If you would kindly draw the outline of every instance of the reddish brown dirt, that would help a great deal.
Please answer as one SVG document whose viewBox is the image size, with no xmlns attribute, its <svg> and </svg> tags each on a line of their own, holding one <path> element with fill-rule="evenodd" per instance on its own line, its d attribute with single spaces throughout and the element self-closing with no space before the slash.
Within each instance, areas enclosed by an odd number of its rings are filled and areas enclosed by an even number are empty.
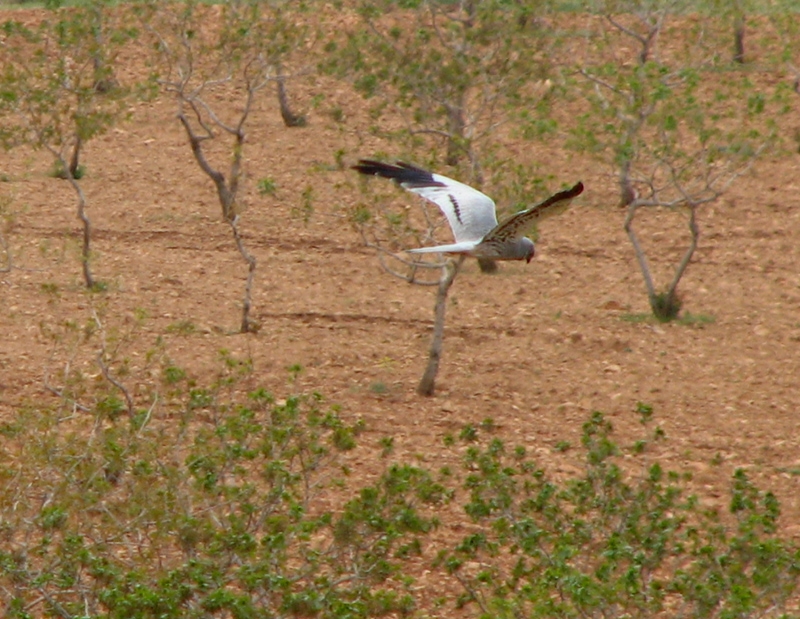
<svg viewBox="0 0 800 619">
<path fill-rule="evenodd" d="M 387 276 L 347 222 L 346 207 L 362 199 L 354 173 L 335 166 L 334 152 L 342 151 L 346 163 L 393 147 L 365 131 L 371 121 L 347 88 L 321 80 L 294 94 L 308 110 L 313 94 L 326 93 L 325 105 L 309 112 L 308 127 L 286 130 L 270 98 L 254 117 L 247 147 L 248 209 L 240 220 L 246 243 L 258 260 L 253 313 L 262 327 L 257 334 L 237 335 L 246 269 L 222 220 L 213 187 L 195 164 L 169 99 L 133 105 L 131 120 L 87 145 L 84 186 L 94 227 L 94 273 L 110 286 L 107 293 L 89 295 L 81 288 L 75 196 L 68 184 L 47 175 L 51 163 L 45 154 L 18 150 L 4 157 L 3 171 L 11 180 L 0 184 L 5 218 L 4 236 L 14 256 L 14 269 L 0 274 L 0 419 L 8 419 L 21 407 L 59 406 L 60 400 L 45 385 L 61 386 L 65 364 L 102 384 L 94 358 L 97 342 L 76 345 L 64 321 L 85 325 L 95 308 L 109 335 L 131 333 L 118 355 L 128 359 L 129 371 L 122 379 L 145 407 L 161 366 L 146 357 L 161 338 L 161 361 L 168 358 L 203 384 L 218 374 L 220 348 L 253 361 L 254 373 L 242 387 L 263 386 L 277 393 L 313 388 L 341 407 L 345 419 L 366 421 L 365 445 L 374 446 L 381 436 L 395 437 L 395 456 L 439 467 L 442 436 L 491 416 L 502 435 L 528 446 L 551 470 L 574 471 L 574 450 L 562 453 L 554 448 L 563 440 L 578 445 L 581 425 L 595 409 L 606 413 L 624 444 L 641 436 L 635 403 L 651 404 L 669 439 L 661 456 L 667 466 L 689 470 L 709 501 L 724 499 L 731 470 L 742 465 L 783 501 L 787 530 L 800 535 L 800 158 L 794 152 L 762 160 L 717 203 L 701 210 L 701 244 L 681 287 L 688 312 L 714 319 L 698 326 L 627 321 L 626 315 L 647 312 L 644 289 L 616 202 L 614 179 L 595 165 L 568 154 L 559 144 L 523 146 L 531 159 L 564 184 L 583 179 L 587 191 L 564 216 L 543 224 L 535 261 L 503 265 L 498 275 L 485 276 L 470 261 L 456 280 L 449 305 L 444 354 L 435 398 L 418 397 L 414 389 L 424 367 L 432 322 L 433 292 Z M 640 230 L 660 282 L 669 276 L 687 241 L 684 216 L 664 211 L 643 216 Z M 276 196 L 260 196 L 254 186 L 261 177 L 275 179 Z M 304 223 L 301 192 L 312 186 L 314 214 Z M 355 473 L 372 469 L 370 450 L 353 455 Z M 800 122 L 799 97 L 785 119 L 787 134 Z M 340 105 L 346 120 L 338 125 L 324 111 Z M 294 386 L 288 385 L 288 365 L 304 367 Z"/>
</svg>

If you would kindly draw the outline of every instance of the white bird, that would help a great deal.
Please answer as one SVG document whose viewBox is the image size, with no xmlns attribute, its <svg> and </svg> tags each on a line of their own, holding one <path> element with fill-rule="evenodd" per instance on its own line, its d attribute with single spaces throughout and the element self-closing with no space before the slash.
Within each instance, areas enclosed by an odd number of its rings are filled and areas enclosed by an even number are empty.
<svg viewBox="0 0 800 619">
<path fill-rule="evenodd" d="M 455 243 L 407 250 L 413 253 L 453 253 L 497 260 L 525 260 L 529 263 L 536 253 L 534 243 L 523 235 L 533 222 L 565 211 L 573 198 L 582 193 L 584 186 L 580 181 L 571 188 L 555 194 L 539 204 L 517 213 L 498 225 L 494 201 L 483 193 L 465 184 L 403 162 L 392 164 L 362 158 L 353 168 L 362 174 L 379 176 L 393 180 L 402 187 L 436 204 L 444 214 L 454 235 Z"/>
</svg>

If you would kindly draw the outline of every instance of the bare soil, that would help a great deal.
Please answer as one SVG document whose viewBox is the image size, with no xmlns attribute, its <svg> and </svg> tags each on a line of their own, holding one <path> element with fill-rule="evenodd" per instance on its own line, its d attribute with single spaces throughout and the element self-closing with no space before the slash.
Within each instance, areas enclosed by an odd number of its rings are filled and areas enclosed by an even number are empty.
<svg viewBox="0 0 800 619">
<path fill-rule="evenodd" d="M 660 454 L 665 466 L 691 471 L 706 500 L 724 503 L 731 471 L 746 466 L 760 486 L 774 490 L 783 504 L 786 531 L 800 537 L 800 157 L 792 152 L 763 159 L 718 202 L 701 210 L 701 244 L 681 287 L 685 309 L 700 320 L 690 324 L 630 320 L 648 310 L 644 288 L 622 221 L 613 175 L 555 145 L 520 145 L 520 153 L 562 183 L 585 182 L 586 191 L 566 214 L 543 224 L 534 262 L 503 264 L 499 273 L 488 277 L 469 261 L 453 286 L 437 393 L 429 399 L 414 394 L 426 360 L 435 291 L 388 277 L 347 221 L 347 208 L 362 199 L 355 173 L 335 164 L 337 150 L 349 166 L 359 157 L 392 151 L 392 144 L 371 135 L 364 105 L 345 85 L 319 78 L 290 91 L 298 108 L 308 112 L 308 127 L 285 129 L 273 99 L 264 100 L 253 120 L 247 146 L 248 190 L 240 227 L 258 262 L 253 312 L 261 327 L 257 334 L 237 334 L 246 269 L 221 214 L 212 185 L 195 164 L 170 99 L 134 104 L 131 119 L 87 145 L 83 181 L 93 225 L 93 271 L 109 290 L 91 295 L 82 289 L 78 251 L 80 231 L 72 188 L 47 174 L 52 165 L 47 153 L 17 150 L 3 156 L 2 171 L 10 180 L 0 184 L 6 239 L 14 256 L 14 268 L 0 275 L 0 420 L 10 419 L 19 408 L 65 406 L 53 390 L 64 386 L 66 364 L 92 384 L 104 383 L 95 362 L 97 339 L 84 346 L 75 332 L 97 313 L 106 331 L 109 349 L 120 341 L 116 369 L 141 406 L 147 406 L 166 359 L 204 384 L 220 373 L 219 350 L 253 361 L 253 373 L 240 388 L 263 386 L 279 394 L 295 390 L 318 390 L 350 420 L 364 419 L 366 448 L 351 455 L 355 479 L 374 470 L 374 448 L 381 437 L 394 436 L 396 458 L 441 466 L 441 438 L 490 417 L 511 442 L 526 444 L 553 472 L 574 472 L 578 450 L 556 450 L 563 441 L 578 446 L 581 426 L 593 410 L 603 411 L 616 427 L 618 439 L 625 444 L 643 436 L 635 409 L 638 401 L 651 405 L 668 438 Z M 689 238 L 684 214 L 654 211 L 643 216 L 639 229 L 660 282 L 669 277 Z M 800 127 L 800 96 L 783 120 L 786 135 Z M 258 195 L 256 181 L 267 176 L 276 182 L 276 195 Z M 314 213 L 304 221 L 302 192 L 311 190 Z M 291 386 L 287 367 L 297 364 L 304 368 Z M 338 106 L 345 114 L 337 123 L 328 112 Z M 322 107 L 310 105 L 316 94 L 327 95 Z"/>
</svg>

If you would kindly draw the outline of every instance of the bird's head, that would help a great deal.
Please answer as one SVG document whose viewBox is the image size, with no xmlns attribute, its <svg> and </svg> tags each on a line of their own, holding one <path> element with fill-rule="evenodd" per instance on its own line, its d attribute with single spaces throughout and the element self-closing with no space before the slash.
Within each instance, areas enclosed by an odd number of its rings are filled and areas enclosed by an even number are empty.
<svg viewBox="0 0 800 619">
<path fill-rule="evenodd" d="M 534 258 L 535 254 L 535 246 L 533 242 L 526 237 L 521 239 L 521 244 L 523 251 L 523 256 L 527 264 Z"/>
</svg>

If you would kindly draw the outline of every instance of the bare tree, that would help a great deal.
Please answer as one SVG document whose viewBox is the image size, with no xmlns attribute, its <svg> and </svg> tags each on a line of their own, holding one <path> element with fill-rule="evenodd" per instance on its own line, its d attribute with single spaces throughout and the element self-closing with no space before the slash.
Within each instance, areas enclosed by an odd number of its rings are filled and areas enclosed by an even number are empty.
<svg viewBox="0 0 800 619">
<path fill-rule="evenodd" d="M 247 249 L 239 227 L 239 218 L 245 207 L 241 194 L 244 172 L 247 129 L 257 99 L 274 83 L 278 85 L 278 98 L 285 97 L 281 90 L 283 81 L 287 78 L 281 70 L 283 56 L 301 40 L 301 31 L 294 27 L 281 8 L 253 0 L 230 0 L 212 8 L 192 0 L 180 0 L 173 2 L 151 2 L 144 22 L 157 43 L 160 72 L 158 82 L 163 90 L 176 98 L 177 116 L 186 133 L 193 156 L 201 169 L 213 182 L 222 211 L 223 219 L 230 228 L 238 251 L 248 268 L 242 305 L 241 332 L 251 332 L 257 329 L 250 316 L 253 283 L 257 262 L 255 256 Z M 207 146 L 211 142 L 227 139 L 231 161 L 224 172 L 221 165 L 212 163 Z M 239 105 L 233 106 L 216 98 L 222 93 L 239 99 Z M 282 105 L 282 113 L 291 114 L 287 106 Z M 295 124 L 300 124 L 300 117 L 293 117 Z"/>
</svg>

